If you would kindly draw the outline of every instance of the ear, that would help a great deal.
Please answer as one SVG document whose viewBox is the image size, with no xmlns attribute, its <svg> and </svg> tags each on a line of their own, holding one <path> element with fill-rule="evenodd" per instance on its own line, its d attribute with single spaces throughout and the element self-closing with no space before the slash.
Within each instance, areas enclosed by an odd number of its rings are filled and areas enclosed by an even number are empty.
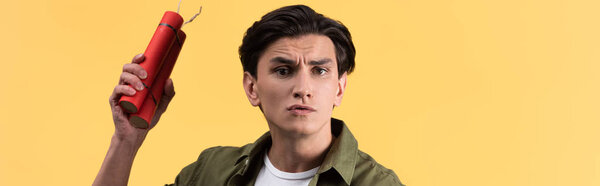
<svg viewBox="0 0 600 186">
<path fill-rule="evenodd" d="M 243 81 L 243 86 L 245 90 L 246 96 L 247 94 L 248 99 L 252 105 L 253 106 L 259 106 L 260 104 L 260 100 L 258 95 L 256 83 L 256 79 L 248 72 L 244 72 Z"/>
<path fill-rule="evenodd" d="M 346 72 L 339 78 L 338 83 L 338 87 L 336 95 L 336 97 L 335 101 L 334 106 L 338 106 L 341 105 L 342 98 L 345 91 L 347 78 L 347 72 Z"/>
</svg>

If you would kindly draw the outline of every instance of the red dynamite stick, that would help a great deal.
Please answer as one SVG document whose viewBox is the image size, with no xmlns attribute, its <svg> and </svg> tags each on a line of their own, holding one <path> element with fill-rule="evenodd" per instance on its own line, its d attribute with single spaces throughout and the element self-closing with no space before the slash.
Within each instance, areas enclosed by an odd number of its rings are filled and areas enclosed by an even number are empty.
<svg viewBox="0 0 600 186">
<path fill-rule="evenodd" d="M 179 54 L 183 44 L 186 38 L 186 35 L 183 31 L 179 30 L 177 40 L 173 44 L 168 54 L 165 59 L 164 64 L 158 73 L 154 83 L 150 89 L 151 95 L 147 96 L 141 108 L 138 113 L 131 114 L 129 120 L 132 125 L 138 128 L 149 128 L 153 117 L 162 97 L 164 89 L 166 82 L 170 76 L 174 67 Z"/>
<path fill-rule="evenodd" d="M 162 18 L 144 54 L 146 59 L 139 65 L 147 71 L 147 78 L 142 80 L 145 87 L 142 91 L 138 91 L 134 96 L 127 96 L 123 95 L 119 101 L 120 106 L 128 113 L 136 113 L 141 107 L 149 92 L 148 87 L 152 85 L 159 70 L 170 48 L 175 40 L 177 31 L 181 28 L 184 19 L 178 14 L 171 11 L 167 11 Z"/>
</svg>

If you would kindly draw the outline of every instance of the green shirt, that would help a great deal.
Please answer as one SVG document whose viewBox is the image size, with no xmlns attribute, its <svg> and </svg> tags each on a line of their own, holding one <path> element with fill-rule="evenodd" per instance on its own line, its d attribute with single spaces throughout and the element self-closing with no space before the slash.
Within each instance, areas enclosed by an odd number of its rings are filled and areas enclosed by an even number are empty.
<svg viewBox="0 0 600 186">
<path fill-rule="evenodd" d="M 263 160 L 264 154 L 271 144 L 271 137 L 268 131 L 253 143 L 240 147 L 214 147 L 204 150 L 200 155 L 197 161 L 183 168 L 172 185 L 216 186 L 221 185 L 253 185 L 259 172 L 263 165 Z M 332 118 L 331 123 L 332 134 L 336 137 L 323 162 L 318 171 L 309 184 L 311 186 L 320 185 L 375 185 L 379 186 L 394 185 L 401 186 L 402 184 L 394 172 L 379 164 L 367 154 L 358 149 L 358 143 L 343 121 Z"/>
</svg>

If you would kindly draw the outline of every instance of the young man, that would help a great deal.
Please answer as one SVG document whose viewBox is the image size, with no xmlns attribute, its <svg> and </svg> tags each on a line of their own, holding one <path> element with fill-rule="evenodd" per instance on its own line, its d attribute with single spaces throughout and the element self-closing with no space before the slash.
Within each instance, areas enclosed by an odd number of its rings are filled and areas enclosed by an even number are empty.
<svg viewBox="0 0 600 186">
<path fill-rule="evenodd" d="M 348 29 L 337 21 L 328 18 L 303 5 L 283 7 L 268 13 L 248 29 L 239 50 L 244 72 L 243 86 L 251 104 L 260 108 L 264 115 L 270 130 L 253 143 L 240 147 L 215 147 L 204 150 L 196 161 L 183 169 L 176 178 L 174 185 L 402 185 L 393 171 L 386 168 L 379 164 L 368 155 L 357 148 L 357 142 L 343 121 L 331 118 L 333 108 L 340 105 L 346 85 L 347 76 L 354 68 L 355 50 Z M 110 99 L 116 129 L 108 153 L 93 185 L 126 185 L 133 160 L 148 131 L 134 128 L 127 122 L 127 117 L 116 103 L 121 95 L 132 95 L 136 91 L 125 84 L 142 89 L 140 78 L 145 78 L 145 72 L 137 63 L 143 61 L 143 56 L 139 55 L 133 58 L 133 63 L 125 65 L 120 80 Z M 152 125 L 154 126 L 174 95 L 173 83 L 169 80 L 165 88 L 165 95 L 160 104 Z"/>
</svg>

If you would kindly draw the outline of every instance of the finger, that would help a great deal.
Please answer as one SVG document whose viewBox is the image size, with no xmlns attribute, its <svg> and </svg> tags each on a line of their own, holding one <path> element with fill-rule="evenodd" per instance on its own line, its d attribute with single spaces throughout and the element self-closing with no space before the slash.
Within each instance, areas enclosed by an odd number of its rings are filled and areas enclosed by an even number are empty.
<svg viewBox="0 0 600 186">
<path fill-rule="evenodd" d="M 143 68 L 138 64 L 132 63 L 128 63 L 130 64 L 125 64 L 123 67 L 123 72 L 129 72 L 129 73 L 137 75 L 140 79 L 146 79 L 147 75 L 147 73 L 144 68 Z"/>
<path fill-rule="evenodd" d="M 132 63 L 134 63 L 138 64 L 144 61 L 145 59 L 145 58 L 144 54 L 138 54 L 132 59 Z"/>
<path fill-rule="evenodd" d="M 121 75 L 120 80 L 121 83 L 120 84 L 126 83 L 130 85 L 136 89 L 140 91 L 144 89 L 144 86 L 141 80 L 136 76 L 132 74 L 127 72 L 123 72 Z"/>
<path fill-rule="evenodd" d="M 118 101 L 122 95 L 132 96 L 135 95 L 136 91 L 134 89 L 127 85 L 116 85 L 114 89 L 111 96 L 110 97 L 109 102 L 112 107 L 116 106 Z"/>
</svg>

